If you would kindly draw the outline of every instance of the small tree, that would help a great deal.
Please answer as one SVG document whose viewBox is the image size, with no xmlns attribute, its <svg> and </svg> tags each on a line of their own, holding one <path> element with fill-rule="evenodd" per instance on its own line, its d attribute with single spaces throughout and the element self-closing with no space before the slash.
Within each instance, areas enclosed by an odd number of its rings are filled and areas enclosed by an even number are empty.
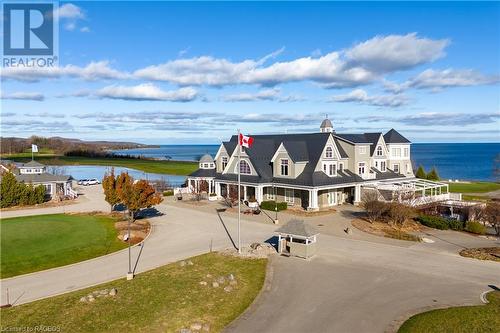
<svg viewBox="0 0 500 333">
<path fill-rule="evenodd" d="M 496 235 L 500 235 L 500 203 L 496 202 L 489 202 L 484 210 L 484 219 L 495 229 Z"/>
<path fill-rule="evenodd" d="M 119 192 L 120 199 L 122 203 L 126 206 L 133 221 L 135 220 L 136 213 L 141 209 L 150 207 L 157 204 L 161 203 L 163 199 L 162 200 L 161 194 L 157 193 L 153 187 L 145 180 L 140 180 L 134 183 L 132 179 L 127 174 L 128 178 L 123 176 L 123 182 L 120 184 L 122 185 Z"/>
<path fill-rule="evenodd" d="M 201 180 L 199 181 L 195 181 L 195 185 L 193 188 L 194 199 L 199 202 L 202 198 L 202 194 L 204 193 L 208 193 L 208 187 L 209 189 L 208 182 L 205 180 Z"/>
<path fill-rule="evenodd" d="M 14 175 L 10 172 L 6 172 L 2 177 L 1 186 L 1 190 L 0 194 L 1 198 L 0 201 L 0 205 L 2 208 L 14 206 L 19 204 L 19 191 L 20 187 Z"/>
<path fill-rule="evenodd" d="M 439 176 L 437 171 L 435 167 L 433 167 L 431 171 L 428 173 L 426 178 L 429 180 L 431 180 L 435 181 L 439 180 Z"/>
<path fill-rule="evenodd" d="M 422 165 L 420 165 L 417 170 L 416 175 L 415 173 L 416 178 L 425 179 L 427 178 L 427 176 L 425 171 Z"/>
<path fill-rule="evenodd" d="M 114 174 L 114 168 L 112 168 L 110 174 L 106 173 L 103 179 L 102 184 L 103 190 L 104 188 L 105 200 L 110 204 L 111 208 L 111 211 L 113 211 L 115 206 L 119 203 L 120 203 L 120 199 L 117 193 L 117 189 L 116 187 L 117 181 Z"/>
<path fill-rule="evenodd" d="M 362 205 L 366 212 L 369 222 L 372 223 L 378 221 L 387 210 L 387 204 L 379 199 L 378 191 L 374 190 L 369 191 L 365 191 L 362 197 Z"/>
<path fill-rule="evenodd" d="M 235 185 L 229 185 L 228 188 L 228 194 L 226 199 L 226 203 L 231 209 L 238 201 L 238 187 Z"/>
<path fill-rule="evenodd" d="M 392 225 L 400 228 L 403 227 L 406 221 L 414 216 L 414 211 L 411 207 L 401 203 L 393 202 L 389 204 L 387 213 L 389 218 L 389 220 Z"/>
</svg>

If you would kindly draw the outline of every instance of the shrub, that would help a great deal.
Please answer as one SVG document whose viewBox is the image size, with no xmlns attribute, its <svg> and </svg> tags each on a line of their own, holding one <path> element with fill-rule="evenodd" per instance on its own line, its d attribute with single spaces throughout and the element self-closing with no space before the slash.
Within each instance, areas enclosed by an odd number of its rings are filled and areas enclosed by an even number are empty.
<svg viewBox="0 0 500 333">
<path fill-rule="evenodd" d="M 381 219 L 384 214 L 388 210 L 388 205 L 384 202 L 379 200 L 378 196 L 378 192 L 374 191 L 369 191 L 364 194 L 362 198 L 362 205 L 366 212 L 368 220 L 372 223 Z"/>
<path fill-rule="evenodd" d="M 482 224 L 478 222 L 474 221 L 468 221 L 465 230 L 471 233 L 482 235 L 484 235 L 486 232 L 486 227 Z"/>
<path fill-rule="evenodd" d="M 458 220 L 452 219 L 448 219 L 447 221 L 450 229 L 458 231 L 460 231 L 464 230 L 465 224 L 464 226 L 464 222 Z"/>
<path fill-rule="evenodd" d="M 260 206 L 261 208 L 262 209 L 274 211 L 276 209 L 276 205 L 277 205 L 277 210 L 279 211 L 286 210 L 287 208 L 287 203 L 285 202 L 280 202 L 276 204 L 277 203 L 274 201 L 263 201 Z"/>
<path fill-rule="evenodd" d="M 439 176 L 437 171 L 435 167 L 433 167 L 431 171 L 426 175 L 426 177 L 428 180 L 432 180 L 436 181 L 439 180 Z"/>
<path fill-rule="evenodd" d="M 390 222 L 396 226 L 403 227 L 407 219 L 413 218 L 414 214 L 414 209 L 407 205 L 401 203 L 395 202 L 391 202 L 388 206 L 387 214 Z"/>
<path fill-rule="evenodd" d="M 7 171 L 2 177 L 0 198 L 0 206 L 3 208 L 21 205 L 33 205 L 43 203 L 45 200 L 45 188 L 41 185 L 35 187 L 31 184 L 26 184 L 18 182 L 13 174 Z"/>
<path fill-rule="evenodd" d="M 446 219 L 436 216 L 420 215 L 415 219 L 423 225 L 427 226 L 428 227 L 437 229 L 441 230 L 445 230 L 449 229 L 449 225 Z"/>
<path fill-rule="evenodd" d="M 163 192 L 163 196 L 173 196 L 174 194 L 173 190 L 168 190 Z"/>
<path fill-rule="evenodd" d="M 423 167 L 423 166 L 420 165 L 415 175 L 416 177 L 422 179 L 426 179 L 427 177 L 426 173 Z"/>
</svg>

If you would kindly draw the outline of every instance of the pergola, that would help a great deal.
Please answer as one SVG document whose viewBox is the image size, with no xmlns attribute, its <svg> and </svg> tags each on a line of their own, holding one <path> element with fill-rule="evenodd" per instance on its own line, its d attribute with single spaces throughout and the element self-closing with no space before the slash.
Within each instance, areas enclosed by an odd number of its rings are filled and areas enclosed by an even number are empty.
<svg viewBox="0 0 500 333">
<path fill-rule="evenodd" d="M 450 199 L 449 186 L 447 183 L 415 178 L 410 179 L 405 179 L 394 181 L 382 181 L 376 184 L 364 186 L 378 190 L 385 199 L 388 200 L 409 201 L 413 205 L 419 205 L 431 202 Z M 411 197 L 406 197 L 407 194 L 411 194 Z"/>
<path fill-rule="evenodd" d="M 303 258 L 308 258 L 316 254 L 316 244 L 317 236 L 319 233 L 314 227 L 307 224 L 302 220 L 292 219 L 286 224 L 279 228 L 274 232 L 278 234 L 278 253 L 287 253 L 291 255 Z"/>
</svg>

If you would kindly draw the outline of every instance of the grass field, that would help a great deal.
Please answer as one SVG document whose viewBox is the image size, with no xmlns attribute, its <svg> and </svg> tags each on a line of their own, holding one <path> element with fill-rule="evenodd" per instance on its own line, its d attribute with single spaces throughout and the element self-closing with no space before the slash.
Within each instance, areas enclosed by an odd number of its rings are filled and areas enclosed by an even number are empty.
<svg viewBox="0 0 500 333">
<path fill-rule="evenodd" d="M 438 333 L 452 332 L 457 333 L 485 332 L 499 332 L 500 324 L 500 292 L 496 291 L 488 294 L 489 303 L 485 305 L 474 306 L 454 307 L 446 309 L 433 310 L 416 315 L 407 320 L 400 328 L 398 333 L 425 333 L 429 332 Z"/>
<path fill-rule="evenodd" d="M 194 265 L 186 265 L 182 267 L 176 262 L 138 275 L 131 282 L 123 279 L 90 288 L 11 308 L 1 310 L 2 321 L 1 330 L 6 332 L 8 327 L 32 327 L 42 325 L 59 327 L 60 332 L 178 332 L 182 328 L 188 328 L 195 322 L 210 325 L 210 332 L 219 332 L 249 306 L 262 287 L 265 276 L 266 259 L 244 259 L 212 253 L 190 258 Z M 116 296 L 96 298 L 95 302 L 89 303 L 79 302 L 80 298 L 96 290 L 115 288 L 119 291 Z M 238 283 L 230 293 L 223 290 L 223 286 L 228 286 L 227 282 L 216 289 L 211 286 L 213 279 L 233 273 Z M 207 286 L 199 285 L 200 280 L 208 282 Z M 212 278 L 207 278 L 207 274 L 211 274 Z"/>
<path fill-rule="evenodd" d="M 109 217 L 97 215 L 76 215 L 54 214 L 2 219 L 0 220 L 1 240 L 1 279 L 69 264 L 96 257 L 125 248 L 126 244 L 117 239 L 117 232 L 114 227 L 115 219 Z"/>
<path fill-rule="evenodd" d="M 488 182 L 473 182 L 469 183 L 449 183 L 449 192 L 468 193 L 484 193 L 493 191 L 500 190 L 500 183 Z"/>
<path fill-rule="evenodd" d="M 142 159 L 118 158 L 94 158 L 51 155 L 40 155 L 36 154 L 35 160 L 46 165 L 86 165 L 109 166 L 125 167 L 152 173 L 176 175 L 188 175 L 198 169 L 198 163 L 194 162 L 178 161 L 140 160 Z M 11 155 L 3 155 L 2 158 L 8 159 L 20 162 L 27 162 L 31 160 L 31 153 L 28 157 L 26 153 L 21 154 Z"/>
</svg>

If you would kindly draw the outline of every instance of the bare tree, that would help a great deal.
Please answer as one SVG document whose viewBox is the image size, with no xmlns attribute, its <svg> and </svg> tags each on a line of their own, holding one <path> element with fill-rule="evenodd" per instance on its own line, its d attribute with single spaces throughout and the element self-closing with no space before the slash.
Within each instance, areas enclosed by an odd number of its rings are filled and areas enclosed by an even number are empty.
<svg viewBox="0 0 500 333">
<path fill-rule="evenodd" d="M 484 210 L 484 218 L 495 230 L 497 236 L 500 235 L 500 203 L 492 201 L 487 204 L 485 209 Z"/>
<path fill-rule="evenodd" d="M 199 180 L 201 181 L 196 181 L 192 191 L 194 200 L 199 201 L 202 199 L 204 193 L 208 193 L 208 187 L 209 189 L 208 182 L 205 180 Z"/>
<path fill-rule="evenodd" d="M 413 217 L 415 213 L 413 208 L 407 205 L 397 202 L 393 202 L 389 204 L 387 213 L 388 215 L 390 224 L 396 227 L 400 228 L 404 226 L 407 220 Z"/>
<path fill-rule="evenodd" d="M 385 202 L 379 200 L 379 194 L 377 190 L 370 190 L 364 192 L 362 198 L 362 205 L 366 212 L 367 217 L 370 223 L 376 222 L 376 221 L 380 220 L 383 215 L 387 210 L 388 206 Z"/>
</svg>

